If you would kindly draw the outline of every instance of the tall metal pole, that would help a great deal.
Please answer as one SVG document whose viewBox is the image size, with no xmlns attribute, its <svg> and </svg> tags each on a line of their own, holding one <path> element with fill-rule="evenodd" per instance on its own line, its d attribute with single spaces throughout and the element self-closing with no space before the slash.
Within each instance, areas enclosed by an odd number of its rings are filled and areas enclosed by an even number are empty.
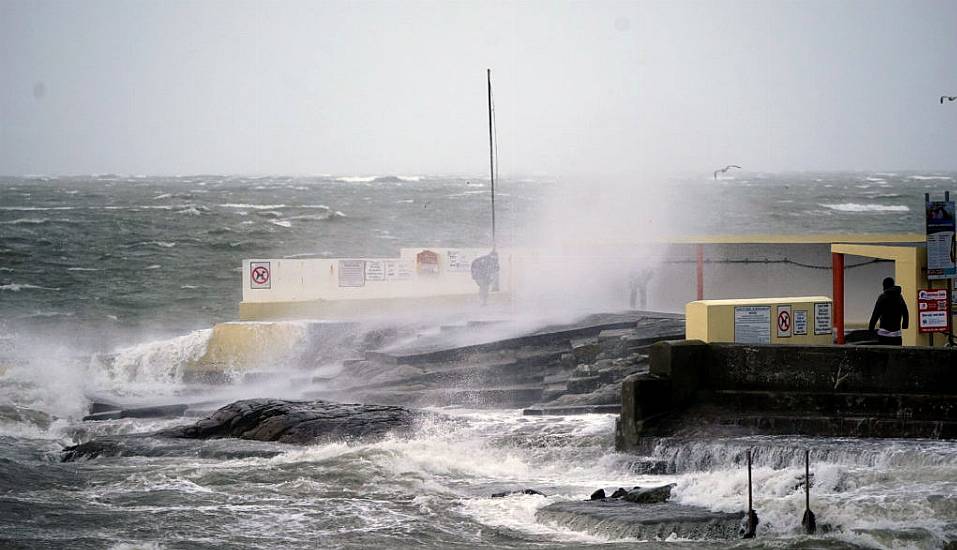
<svg viewBox="0 0 957 550">
<path fill-rule="evenodd" d="M 490 75 L 490 69 L 487 69 L 488 110 L 489 128 L 490 164 L 491 209 L 492 244 L 495 251 L 496 247 L 496 230 L 495 207 L 495 177 L 493 131 L 492 98 L 492 93 Z"/>
</svg>

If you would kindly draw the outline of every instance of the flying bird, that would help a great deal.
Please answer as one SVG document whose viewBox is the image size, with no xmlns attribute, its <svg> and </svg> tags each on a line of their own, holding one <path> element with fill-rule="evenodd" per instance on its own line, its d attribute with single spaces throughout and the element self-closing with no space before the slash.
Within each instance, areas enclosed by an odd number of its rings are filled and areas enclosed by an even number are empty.
<svg viewBox="0 0 957 550">
<path fill-rule="evenodd" d="M 727 166 L 721 169 L 715 170 L 713 174 L 714 179 L 717 180 L 718 178 L 718 174 L 726 174 L 729 169 L 734 168 L 741 169 L 741 166 L 735 165 L 727 165 Z"/>
<path fill-rule="evenodd" d="M 952 102 L 956 100 L 957 100 L 957 96 L 942 96 L 944 95 L 940 96 L 940 103 L 943 104 L 945 99 L 948 101 Z"/>
</svg>

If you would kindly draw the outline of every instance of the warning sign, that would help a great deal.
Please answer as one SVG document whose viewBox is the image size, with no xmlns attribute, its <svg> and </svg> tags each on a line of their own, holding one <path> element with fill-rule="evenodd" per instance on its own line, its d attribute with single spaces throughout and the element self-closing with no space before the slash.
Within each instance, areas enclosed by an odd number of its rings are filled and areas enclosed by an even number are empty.
<svg viewBox="0 0 957 550">
<path fill-rule="evenodd" d="M 947 314 L 949 310 L 948 293 L 946 289 L 924 289 L 918 291 L 918 328 L 920 333 L 925 333 L 948 332 L 948 316 Z"/>
<path fill-rule="evenodd" d="M 266 261 L 267 262 L 250 262 L 249 274 L 250 278 L 250 289 L 271 289 L 271 273 L 270 262 Z"/>
<path fill-rule="evenodd" d="M 439 258 L 437 253 L 429 250 L 424 250 L 416 255 L 417 272 L 420 276 L 422 275 L 431 276 L 439 274 Z"/>
<path fill-rule="evenodd" d="M 365 286 L 365 260 L 339 260 L 338 265 L 338 279 L 339 287 L 361 287 Z"/>
<path fill-rule="evenodd" d="M 817 335 L 832 334 L 831 303 L 814 303 L 814 334 Z"/>
<path fill-rule="evenodd" d="M 787 338 L 791 337 L 793 320 L 790 305 L 777 305 L 777 318 L 776 322 L 777 326 L 777 336 L 780 338 Z"/>
<path fill-rule="evenodd" d="M 771 306 L 740 306 L 734 308 L 734 339 L 736 343 L 770 344 L 771 336 Z"/>
<path fill-rule="evenodd" d="M 793 332 L 795 336 L 808 334 L 807 316 L 808 310 L 794 310 L 793 315 L 794 319 Z"/>
</svg>

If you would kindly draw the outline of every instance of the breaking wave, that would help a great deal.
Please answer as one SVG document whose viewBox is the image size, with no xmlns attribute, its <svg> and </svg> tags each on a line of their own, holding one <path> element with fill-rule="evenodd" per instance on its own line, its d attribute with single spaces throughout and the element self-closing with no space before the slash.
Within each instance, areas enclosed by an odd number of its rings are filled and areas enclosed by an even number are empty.
<svg viewBox="0 0 957 550">
<path fill-rule="evenodd" d="M 907 205 L 889 205 L 871 204 L 849 203 L 838 203 L 836 204 L 821 204 L 820 206 L 833 210 L 844 212 L 853 212 L 857 213 L 864 212 L 907 212 L 911 210 Z"/>
</svg>

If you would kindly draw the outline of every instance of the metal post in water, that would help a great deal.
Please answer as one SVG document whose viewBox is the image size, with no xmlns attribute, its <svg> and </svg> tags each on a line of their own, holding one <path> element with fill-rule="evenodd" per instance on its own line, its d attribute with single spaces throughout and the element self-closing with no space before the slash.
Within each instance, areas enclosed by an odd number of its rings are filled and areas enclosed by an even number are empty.
<svg viewBox="0 0 957 550">
<path fill-rule="evenodd" d="M 805 455 L 805 482 L 806 504 L 806 509 L 801 524 L 807 534 L 814 534 L 816 530 L 816 519 L 814 514 L 811 510 L 809 504 L 809 490 L 810 486 L 809 467 L 809 450 L 805 450 Z"/>
<path fill-rule="evenodd" d="M 750 448 L 747 452 L 748 482 L 748 510 L 746 520 L 746 524 L 744 529 L 743 538 L 747 539 L 754 538 L 756 534 L 756 529 L 759 522 L 758 517 L 753 508 L 752 491 L 752 461 L 751 452 Z"/>
</svg>

